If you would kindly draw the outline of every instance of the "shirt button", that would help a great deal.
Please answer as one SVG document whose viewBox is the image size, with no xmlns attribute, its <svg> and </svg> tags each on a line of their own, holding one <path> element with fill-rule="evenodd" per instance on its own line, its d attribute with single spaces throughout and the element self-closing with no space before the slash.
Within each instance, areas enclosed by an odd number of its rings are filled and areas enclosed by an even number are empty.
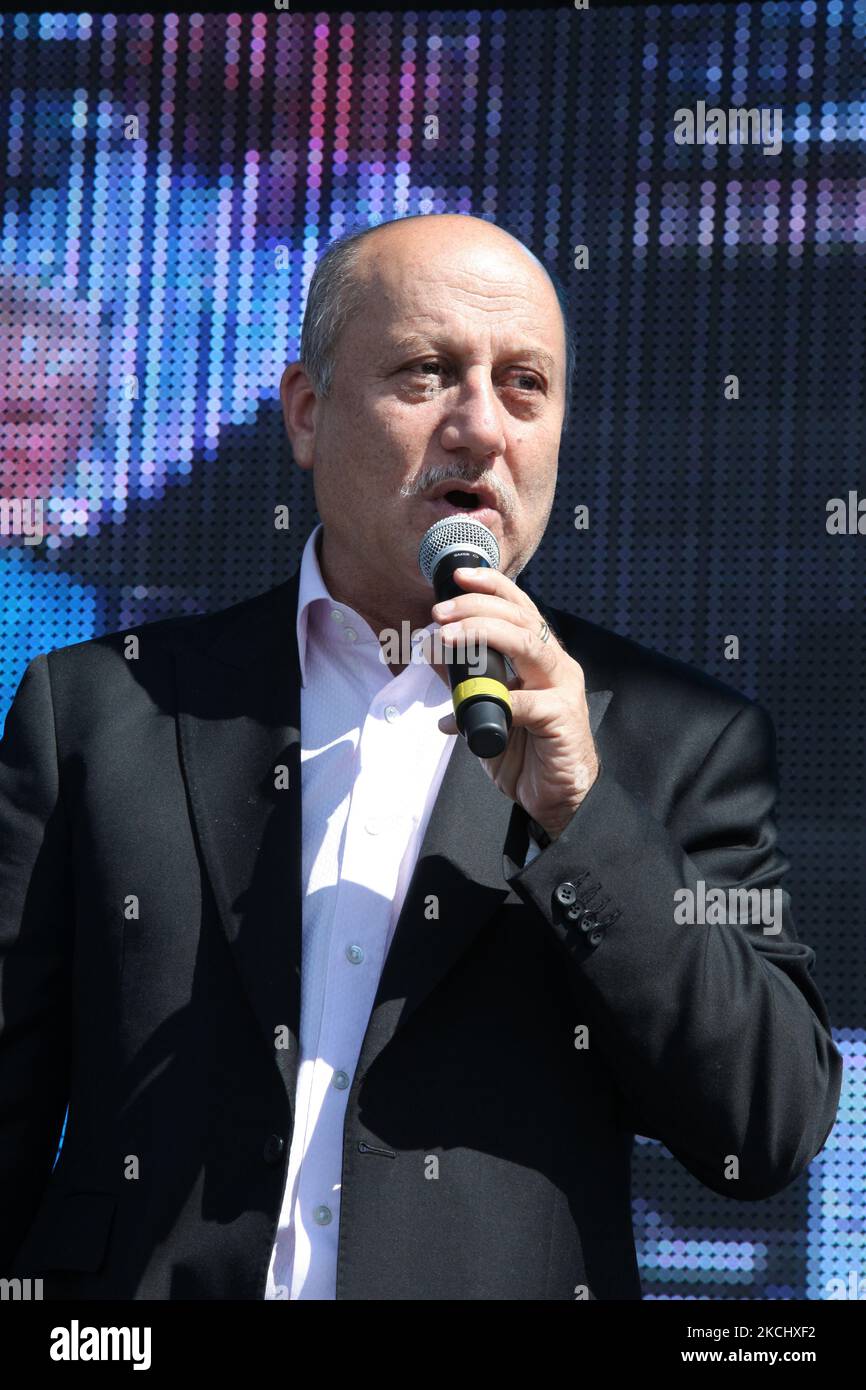
<svg viewBox="0 0 866 1390">
<path fill-rule="evenodd" d="M 347 1088 L 349 1084 L 349 1075 L 344 1071 L 341 1070 L 334 1073 L 332 1080 L 334 1087 L 341 1090 Z"/>
<path fill-rule="evenodd" d="M 358 964 L 362 962 L 365 954 L 361 946 L 356 944 L 350 944 L 346 949 L 346 956 L 349 962 L 353 964 Z"/>
<path fill-rule="evenodd" d="M 344 620 L 344 616 L 340 610 L 333 609 L 331 612 L 332 619 L 341 624 Z"/>
<path fill-rule="evenodd" d="M 365 829 L 369 834 L 374 835 L 378 834 L 380 831 L 380 822 L 374 818 L 365 823 Z"/>
<path fill-rule="evenodd" d="M 263 1155 L 264 1161 L 270 1165 L 275 1165 L 279 1160 L 285 1148 L 285 1142 L 283 1138 L 276 1134 L 271 1134 L 264 1144 Z"/>
<path fill-rule="evenodd" d="M 357 633 L 354 629 L 350 628 L 345 628 L 344 631 L 346 639 L 350 641 L 355 641 L 357 638 Z"/>
<path fill-rule="evenodd" d="M 392 723 L 399 718 L 399 712 L 398 708 L 392 705 L 386 707 L 384 712 L 386 720 L 390 723 Z"/>
<path fill-rule="evenodd" d="M 316 1207 L 313 1214 L 316 1224 L 321 1225 L 325 1225 L 329 1224 L 332 1218 L 332 1214 L 329 1207 L 323 1204 Z"/>
</svg>

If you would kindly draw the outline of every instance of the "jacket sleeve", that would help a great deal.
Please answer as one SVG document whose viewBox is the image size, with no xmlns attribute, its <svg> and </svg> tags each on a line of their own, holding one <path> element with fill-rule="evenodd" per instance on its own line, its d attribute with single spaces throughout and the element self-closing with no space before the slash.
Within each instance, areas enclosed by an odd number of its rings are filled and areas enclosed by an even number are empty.
<svg viewBox="0 0 866 1390">
<path fill-rule="evenodd" d="M 561 835 L 507 881 L 548 922 L 567 953 L 579 1022 L 589 1025 L 589 1047 L 598 1046 L 624 1100 L 623 1119 L 629 1129 L 660 1140 L 699 1181 L 722 1195 L 754 1201 L 777 1193 L 798 1177 L 824 1145 L 835 1119 L 842 1079 L 842 1060 L 833 1043 L 827 1009 L 812 978 L 815 952 L 797 939 L 787 891 L 779 886 L 788 866 L 777 847 L 774 811 L 777 786 L 773 726 L 761 706 L 750 704 L 739 709 L 710 746 L 698 770 L 674 801 L 665 825 L 603 765 L 594 785 Z M 699 908 L 711 888 L 723 888 L 727 914 L 719 924 Z M 769 890 L 762 895 L 732 898 L 730 888 Z M 687 922 L 689 891 L 703 921 Z"/>
<path fill-rule="evenodd" d="M 7 716 L 0 748 L 0 1277 L 4 1276 L 31 1223 L 52 1170 L 68 1097 L 73 903 L 68 878 L 68 836 L 60 797 L 54 721 L 47 656 L 41 654 L 29 662 Z"/>
</svg>

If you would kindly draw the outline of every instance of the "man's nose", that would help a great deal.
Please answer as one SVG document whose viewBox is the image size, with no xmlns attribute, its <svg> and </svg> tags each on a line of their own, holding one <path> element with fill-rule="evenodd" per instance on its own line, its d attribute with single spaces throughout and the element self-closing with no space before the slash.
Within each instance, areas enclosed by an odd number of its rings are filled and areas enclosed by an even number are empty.
<svg viewBox="0 0 866 1390">
<path fill-rule="evenodd" d="M 441 442 L 445 449 L 466 449 L 474 455 L 484 457 L 505 452 L 506 443 L 502 417 L 502 408 L 489 375 L 484 368 L 479 367 L 469 372 L 461 384 L 442 431 Z"/>
</svg>

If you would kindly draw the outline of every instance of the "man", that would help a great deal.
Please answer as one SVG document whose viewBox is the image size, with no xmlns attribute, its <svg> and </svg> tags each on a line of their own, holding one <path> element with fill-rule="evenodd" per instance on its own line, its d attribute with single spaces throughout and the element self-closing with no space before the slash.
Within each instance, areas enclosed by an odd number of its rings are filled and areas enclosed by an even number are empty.
<svg viewBox="0 0 866 1390">
<path fill-rule="evenodd" d="M 0 548 L 6 592 L 0 605 L 0 648 L 8 660 L 0 661 L 0 709 L 5 713 L 22 674 L 25 654 L 76 640 L 99 627 L 101 588 L 54 564 L 41 563 L 46 536 L 51 546 L 67 546 L 72 523 L 94 525 L 93 496 L 82 497 L 80 459 L 95 459 L 99 441 L 99 420 L 105 415 L 107 370 L 100 370 L 100 314 L 87 300 L 77 299 L 66 290 L 43 285 L 42 276 L 25 269 L 0 265 Z"/>
<path fill-rule="evenodd" d="M 280 392 L 296 463 L 311 470 L 321 524 L 307 540 L 299 570 L 281 587 L 216 614 L 168 620 L 37 657 L 28 668 L 7 721 L 0 767 L 0 858 L 3 950 L 0 1144 L 3 1262 L 11 1275 L 43 1275 L 48 1297 L 307 1299 L 635 1299 L 641 1297 L 630 1217 L 630 1157 L 634 1132 L 656 1137 L 713 1192 L 757 1201 L 789 1185 L 823 1146 L 835 1118 L 842 1068 L 811 973 L 815 954 L 793 932 L 773 820 L 775 777 L 771 723 L 757 705 L 692 670 L 542 603 L 514 582 L 542 540 L 554 493 L 570 353 L 558 295 L 540 264 L 506 232 L 471 217 L 427 216 L 384 225 L 333 248 L 316 269 L 298 362 L 286 368 Z M 455 732 L 444 661 L 429 639 L 444 621 L 507 655 L 512 667 L 513 734 L 502 757 L 482 763 Z M 420 539 L 456 487 L 475 492 L 501 548 L 501 571 L 466 575 L 450 613 L 437 605 L 416 564 Z M 387 633 L 425 630 L 430 660 L 381 661 Z M 780 903 L 779 917 L 717 916 L 734 889 Z M 50 1168 L 67 1097 L 69 1124 L 56 1171 Z"/>
</svg>

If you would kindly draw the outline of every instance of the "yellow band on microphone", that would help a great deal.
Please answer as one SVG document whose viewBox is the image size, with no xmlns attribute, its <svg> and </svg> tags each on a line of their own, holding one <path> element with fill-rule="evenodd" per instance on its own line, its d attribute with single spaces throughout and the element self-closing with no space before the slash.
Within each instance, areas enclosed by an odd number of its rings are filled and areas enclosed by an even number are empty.
<svg viewBox="0 0 866 1390">
<path fill-rule="evenodd" d="M 463 701 L 474 696 L 483 695 L 490 696 L 505 702 L 511 710 L 510 693 L 505 685 L 498 681 L 488 677 L 476 677 L 466 679 L 458 684 L 453 691 L 453 704 L 455 711 Z"/>
</svg>

